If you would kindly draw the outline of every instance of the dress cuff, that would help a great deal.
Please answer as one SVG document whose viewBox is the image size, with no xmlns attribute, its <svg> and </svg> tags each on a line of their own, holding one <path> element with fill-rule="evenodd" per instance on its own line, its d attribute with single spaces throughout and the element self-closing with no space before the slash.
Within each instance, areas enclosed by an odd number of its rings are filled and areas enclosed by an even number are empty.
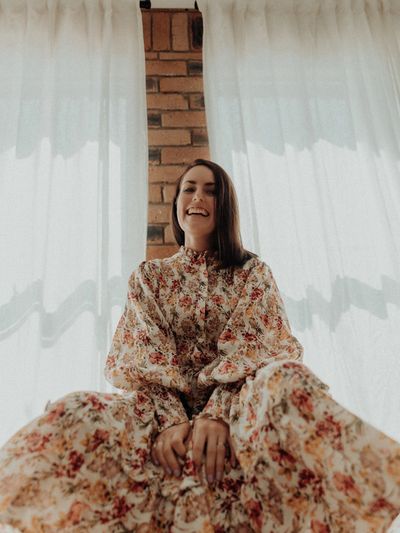
<svg viewBox="0 0 400 533">
<path fill-rule="evenodd" d="M 149 388 L 150 394 L 155 406 L 156 417 L 159 428 L 159 432 L 163 431 L 169 427 L 189 421 L 187 414 L 177 392 L 171 389 L 169 389 L 160 385 L 151 385 Z"/>
<path fill-rule="evenodd" d="M 230 422 L 230 411 L 233 395 L 238 392 L 238 387 L 230 385 L 219 385 L 213 391 L 206 405 L 202 411 L 197 417 L 206 417 L 215 420 L 221 420 L 229 426 Z"/>
</svg>

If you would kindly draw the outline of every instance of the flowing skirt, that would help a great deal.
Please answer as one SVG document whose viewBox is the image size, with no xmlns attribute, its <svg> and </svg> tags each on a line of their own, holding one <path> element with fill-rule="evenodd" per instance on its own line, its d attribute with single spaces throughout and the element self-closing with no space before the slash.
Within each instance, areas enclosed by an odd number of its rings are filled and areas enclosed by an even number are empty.
<svg viewBox="0 0 400 533">
<path fill-rule="evenodd" d="M 198 473 L 193 466 L 191 447 L 181 461 L 182 473 L 180 478 L 165 474 L 162 468 L 152 463 L 150 453 L 157 430 L 153 401 L 142 390 L 122 395 L 91 392 L 74 392 L 51 404 L 43 414 L 16 433 L 0 451 L 0 532 L 7 532 L 157 532 L 176 532 L 351 533 L 385 533 L 400 511 L 400 444 L 348 411 L 331 397 L 326 386 L 302 363 L 291 361 L 273 362 L 258 371 L 254 378 L 248 378 L 232 404 L 230 415 L 230 431 L 239 463 L 235 469 L 227 463 L 222 480 L 209 485 L 204 474 L 204 465 Z"/>
</svg>

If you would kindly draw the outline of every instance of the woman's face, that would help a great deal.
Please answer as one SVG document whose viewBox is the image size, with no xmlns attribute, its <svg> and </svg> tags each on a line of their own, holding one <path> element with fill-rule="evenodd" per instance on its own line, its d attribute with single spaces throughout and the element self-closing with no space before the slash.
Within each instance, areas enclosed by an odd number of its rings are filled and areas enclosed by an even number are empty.
<svg viewBox="0 0 400 533">
<path fill-rule="evenodd" d="M 181 181 L 180 190 L 177 200 L 177 216 L 179 224 L 185 235 L 185 244 L 189 239 L 206 240 L 211 244 L 212 238 L 216 225 L 216 219 L 215 212 L 216 208 L 215 183 L 215 179 L 212 171 L 208 167 L 201 165 L 197 165 L 189 170 L 185 175 Z"/>
</svg>

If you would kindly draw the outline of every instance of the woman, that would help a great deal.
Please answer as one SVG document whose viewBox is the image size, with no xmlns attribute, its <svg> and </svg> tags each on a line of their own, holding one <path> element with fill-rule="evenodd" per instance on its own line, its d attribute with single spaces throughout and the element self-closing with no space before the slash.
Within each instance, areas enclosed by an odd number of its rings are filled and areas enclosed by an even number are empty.
<svg viewBox="0 0 400 533">
<path fill-rule="evenodd" d="M 400 445 L 340 406 L 329 396 L 328 388 L 301 362 L 303 349 L 291 332 L 280 295 L 269 266 L 241 247 L 236 200 L 231 180 L 221 166 L 206 160 L 195 160 L 178 180 L 172 213 L 174 234 L 181 249 L 168 259 L 143 262 L 130 277 L 126 306 L 115 333 L 105 369 L 108 381 L 125 391 L 123 395 L 86 392 L 73 393 L 48 406 L 47 412 L 22 429 L 3 448 L 0 459 L 0 522 L 26 532 L 80 531 L 111 532 L 133 531 L 244 532 L 376 533 L 385 531 L 400 510 Z"/>
</svg>

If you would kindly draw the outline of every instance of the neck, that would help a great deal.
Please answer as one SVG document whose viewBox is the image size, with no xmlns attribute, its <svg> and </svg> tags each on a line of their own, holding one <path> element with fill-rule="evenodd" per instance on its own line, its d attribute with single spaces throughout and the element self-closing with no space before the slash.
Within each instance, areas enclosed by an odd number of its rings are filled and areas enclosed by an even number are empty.
<svg viewBox="0 0 400 533">
<path fill-rule="evenodd" d="M 196 251 L 199 251 L 210 250 L 213 248 L 212 244 L 212 240 L 207 236 L 201 237 L 197 237 L 188 235 L 185 235 L 185 239 L 184 246 L 192 249 Z"/>
</svg>

